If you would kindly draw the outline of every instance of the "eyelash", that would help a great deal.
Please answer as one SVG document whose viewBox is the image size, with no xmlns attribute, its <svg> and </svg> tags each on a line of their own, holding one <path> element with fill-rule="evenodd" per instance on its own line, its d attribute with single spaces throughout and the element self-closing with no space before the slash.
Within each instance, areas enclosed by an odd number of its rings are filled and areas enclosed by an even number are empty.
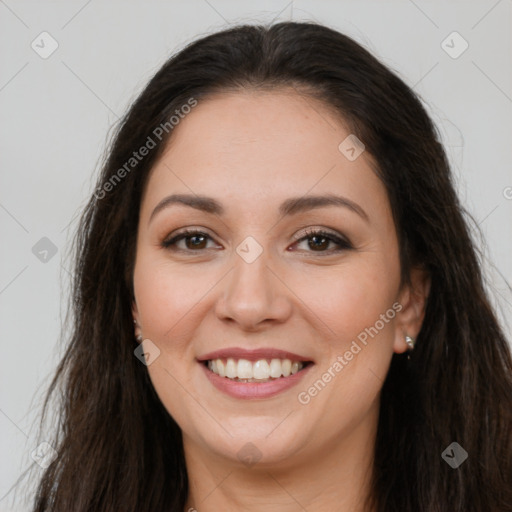
<svg viewBox="0 0 512 512">
<path fill-rule="evenodd" d="M 316 252 L 320 255 L 337 253 L 346 250 L 353 249 L 352 243 L 328 231 L 320 229 L 307 229 L 301 237 L 296 239 L 293 243 L 298 243 L 316 236 L 325 238 L 329 241 L 334 243 L 340 247 L 334 250 L 320 251 L 307 251 L 309 252 Z M 183 252 L 200 252 L 207 249 L 199 249 L 196 251 L 188 249 L 179 249 L 175 247 L 176 243 L 183 239 L 198 235 L 212 239 L 208 234 L 199 230 L 186 229 L 168 240 L 164 240 L 160 245 L 165 249 Z"/>
</svg>

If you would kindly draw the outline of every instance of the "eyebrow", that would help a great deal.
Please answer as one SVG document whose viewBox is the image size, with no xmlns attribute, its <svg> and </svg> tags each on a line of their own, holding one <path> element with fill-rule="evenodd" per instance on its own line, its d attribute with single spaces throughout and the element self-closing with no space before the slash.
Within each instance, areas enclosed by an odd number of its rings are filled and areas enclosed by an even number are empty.
<svg viewBox="0 0 512 512">
<path fill-rule="evenodd" d="M 324 195 L 311 195 L 287 199 L 279 206 L 279 212 L 282 217 L 294 215 L 306 211 L 318 208 L 333 206 L 342 207 L 346 208 L 357 214 L 366 221 L 369 222 L 369 217 L 365 211 L 356 203 L 345 197 L 333 194 L 328 194 Z M 184 194 L 173 194 L 162 199 L 153 210 L 150 216 L 148 223 L 161 211 L 173 205 L 184 205 L 210 214 L 222 216 L 225 212 L 224 207 L 215 199 L 210 197 L 204 196 Z"/>
</svg>

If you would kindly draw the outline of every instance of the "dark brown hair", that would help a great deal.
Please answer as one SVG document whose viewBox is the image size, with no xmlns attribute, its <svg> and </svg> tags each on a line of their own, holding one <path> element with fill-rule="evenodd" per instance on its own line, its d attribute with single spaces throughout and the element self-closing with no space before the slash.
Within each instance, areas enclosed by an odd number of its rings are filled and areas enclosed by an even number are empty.
<svg viewBox="0 0 512 512">
<path fill-rule="evenodd" d="M 45 415 L 50 397 L 60 392 L 58 429 L 52 442 L 59 454 L 39 481 L 33 511 L 134 511 L 183 511 L 189 491 L 180 430 L 155 393 L 145 366 L 134 356 L 135 342 L 131 306 L 133 294 L 132 280 L 140 202 L 145 183 L 173 130 L 157 141 L 157 146 L 113 187 L 104 187 L 154 131 L 193 97 L 199 101 L 209 93 L 232 89 L 290 87 L 319 99 L 335 111 L 365 145 L 388 192 L 399 240 L 402 281 L 407 283 L 412 266 L 422 266 L 432 278 L 424 322 L 409 362 L 404 355 L 394 355 L 382 392 L 370 505 L 383 512 L 512 511 L 512 357 L 485 290 L 478 256 L 468 225 L 469 217 L 457 199 L 448 164 L 436 130 L 418 98 L 404 82 L 352 39 L 320 24 L 287 22 L 268 26 L 239 26 L 202 38 L 169 59 L 154 76 L 121 121 L 114 136 L 95 191 L 85 209 L 74 244 L 76 262 L 73 289 L 73 324 L 71 338 L 44 402 Z M 441 458 L 441 452 L 455 440 L 470 454 L 467 460 L 455 470 Z"/>
</svg>

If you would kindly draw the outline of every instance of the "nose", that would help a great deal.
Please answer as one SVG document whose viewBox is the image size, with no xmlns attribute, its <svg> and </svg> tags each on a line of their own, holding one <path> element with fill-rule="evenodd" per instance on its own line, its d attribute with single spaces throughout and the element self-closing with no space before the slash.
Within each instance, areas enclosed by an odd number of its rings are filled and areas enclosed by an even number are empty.
<svg viewBox="0 0 512 512">
<path fill-rule="evenodd" d="M 246 331 L 258 331 L 270 325 L 283 323 L 290 317 L 292 310 L 292 294 L 281 276 L 271 267 L 273 266 L 264 252 L 253 262 L 249 263 L 234 253 L 234 268 L 228 274 L 223 281 L 224 288 L 218 298 L 216 303 L 215 310 L 217 317 L 223 321 L 235 323 L 242 329 Z"/>
</svg>

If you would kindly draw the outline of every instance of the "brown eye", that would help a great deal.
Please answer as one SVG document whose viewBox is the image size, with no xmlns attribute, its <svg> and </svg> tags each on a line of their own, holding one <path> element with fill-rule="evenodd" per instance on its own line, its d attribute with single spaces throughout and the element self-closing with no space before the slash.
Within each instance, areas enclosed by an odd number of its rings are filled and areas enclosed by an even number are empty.
<svg viewBox="0 0 512 512">
<path fill-rule="evenodd" d="M 308 238 L 308 245 L 311 249 L 316 251 L 318 248 L 318 250 L 327 249 L 331 241 L 328 237 L 317 235 Z"/>
<path fill-rule="evenodd" d="M 307 246 L 310 252 L 325 253 L 332 253 L 353 248 L 353 246 L 346 240 L 332 233 L 321 230 L 313 230 L 311 231 L 307 231 L 305 236 L 299 239 L 297 243 L 307 241 Z M 339 248 L 329 249 L 330 244 L 333 244 Z"/>
<path fill-rule="evenodd" d="M 188 250 L 193 251 L 207 249 L 207 245 L 208 239 L 212 240 L 209 235 L 203 232 L 199 231 L 188 230 L 178 234 L 170 239 L 162 242 L 162 247 L 169 249 L 183 250 L 187 251 Z M 184 240 L 184 246 L 178 246 L 178 242 Z"/>
<path fill-rule="evenodd" d="M 190 236 L 187 236 L 183 238 L 185 241 L 185 245 L 189 248 L 193 248 L 191 249 L 197 248 L 201 249 L 205 248 L 205 241 L 207 237 L 203 235 L 194 235 Z"/>
</svg>

